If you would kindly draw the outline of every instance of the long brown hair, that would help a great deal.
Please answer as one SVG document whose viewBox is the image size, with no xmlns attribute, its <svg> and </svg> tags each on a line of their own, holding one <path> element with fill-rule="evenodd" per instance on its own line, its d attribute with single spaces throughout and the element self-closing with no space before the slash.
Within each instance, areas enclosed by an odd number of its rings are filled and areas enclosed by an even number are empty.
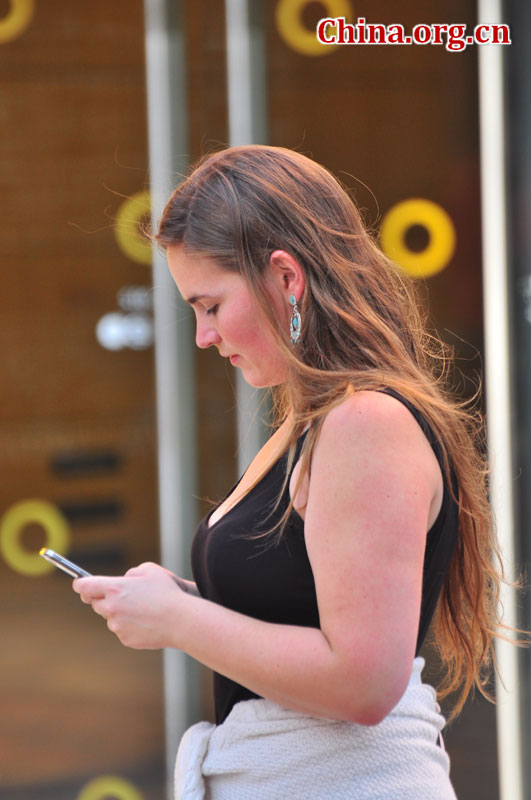
<svg viewBox="0 0 531 800">
<path fill-rule="evenodd" d="M 270 322 L 289 365 L 289 380 L 272 390 L 276 424 L 289 419 L 288 460 L 283 492 L 294 460 L 296 440 L 308 423 L 312 423 L 302 449 L 299 485 L 305 471 L 309 473 L 312 453 L 325 415 L 351 391 L 390 387 L 400 393 L 422 412 L 440 441 L 447 477 L 452 466 L 459 488 L 457 497 L 448 479 L 449 490 L 459 507 L 459 537 L 432 623 L 432 639 L 446 670 L 438 690 L 442 698 L 461 688 L 450 717 L 457 716 L 474 684 L 490 699 L 486 686 L 494 659 L 493 639 L 504 632 L 499 609 L 500 586 L 504 578 L 494 521 L 488 499 L 488 462 L 484 421 L 477 403 L 481 387 L 469 400 L 462 400 L 448 387 L 454 352 L 430 329 L 419 293 L 419 286 L 386 257 L 364 224 L 355 203 L 336 178 L 323 167 L 299 153 L 282 148 L 254 145 L 234 147 L 204 156 L 174 192 L 165 209 L 156 238 L 163 247 L 180 244 L 190 252 L 209 256 L 225 269 L 241 273 Z M 302 329 L 299 343 L 293 349 L 273 310 L 264 280 L 272 252 L 281 248 L 299 261 L 307 280 L 301 303 Z M 281 535 L 294 503 L 290 502 L 277 535 Z"/>
</svg>

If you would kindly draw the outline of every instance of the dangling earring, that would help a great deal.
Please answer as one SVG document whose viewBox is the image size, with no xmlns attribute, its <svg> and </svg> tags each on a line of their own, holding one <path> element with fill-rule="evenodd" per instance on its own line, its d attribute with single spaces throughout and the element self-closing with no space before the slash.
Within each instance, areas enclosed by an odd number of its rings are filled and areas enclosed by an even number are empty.
<svg viewBox="0 0 531 800">
<path fill-rule="evenodd" d="M 293 294 L 289 296 L 289 301 L 292 306 L 292 312 L 290 322 L 290 341 L 293 346 L 298 340 L 300 336 L 301 328 L 301 316 L 297 306 L 296 298 Z"/>
</svg>

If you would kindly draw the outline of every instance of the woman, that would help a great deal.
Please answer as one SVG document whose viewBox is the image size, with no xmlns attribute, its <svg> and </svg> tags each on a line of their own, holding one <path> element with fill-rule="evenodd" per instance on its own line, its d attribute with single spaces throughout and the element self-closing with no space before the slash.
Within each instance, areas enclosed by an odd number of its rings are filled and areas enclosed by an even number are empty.
<svg viewBox="0 0 531 800">
<path fill-rule="evenodd" d="M 201 722 L 185 734 L 179 750 L 176 774 L 177 798 L 277 798 L 281 797 L 454 798 L 440 731 L 444 724 L 432 688 L 421 683 L 419 651 L 430 625 L 447 672 L 440 696 L 463 687 L 453 713 L 459 712 L 473 683 L 484 693 L 482 671 L 491 664 L 493 637 L 500 628 L 497 605 L 500 577 L 491 560 L 498 552 L 487 494 L 481 418 L 451 397 L 445 386 L 446 348 L 428 332 L 411 282 L 385 257 L 363 224 L 353 201 L 329 172 L 306 157 L 282 148 L 243 145 L 206 156 L 171 196 L 157 233 L 179 291 L 195 312 L 198 347 L 215 346 L 256 387 L 271 387 L 278 427 L 236 485 L 199 525 L 191 552 L 195 582 L 185 581 L 154 564 L 141 565 L 120 578 L 88 578 L 74 581 L 77 590 L 126 646 L 137 648 L 178 647 L 215 671 L 216 726 Z"/>
</svg>

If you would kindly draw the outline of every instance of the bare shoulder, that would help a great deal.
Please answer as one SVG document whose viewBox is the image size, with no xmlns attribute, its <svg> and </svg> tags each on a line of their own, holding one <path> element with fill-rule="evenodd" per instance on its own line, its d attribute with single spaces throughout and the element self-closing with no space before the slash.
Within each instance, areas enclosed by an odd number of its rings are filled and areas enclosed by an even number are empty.
<svg viewBox="0 0 531 800">
<path fill-rule="evenodd" d="M 351 394 L 328 413 L 324 421 L 323 428 L 327 428 L 331 431 L 337 431 L 338 427 L 357 425 L 363 426 L 373 423 L 381 423 L 387 420 L 398 423 L 401 419 L 404 423 L 411 422 L 416 423 L 415 419 L 407 407 L 395 397 L 386 393 L 373 390 L 361 390 Z"/>
<path fill-rule="evenodd" d="M 435 520 L 442 502 L 443 482 L 440 467 L 432 447 L 420 425 L 409 409 L 399 400 L 391 395 L 373 390 L 363 390 L 352 394 L 327 414 L 314 450 L 312 469 L 320 462 L 321 469 L 325 464 L 330 468 L 352 468 L 385 471 L 386 467 L 402 471 L 406 481 L 422 481 L 430 494 L 430 524 Z"/>
<path fill-rule="evenodd" d="M 373 390 L 362 390 L 351 395 L 328 413 L 323 423 L 320 439 L 326 442 L 350 440 L 354 438 L 359 442 L 360 438 L 370 444 L 371 440 L 377 440 L 381 442 L 398 442 L 406 440 L 413 447 L 418 446 L 434 456 L 431 446 L 419 424 L 409 409 L 399 400 L 391 395 Z"/>
</svg>

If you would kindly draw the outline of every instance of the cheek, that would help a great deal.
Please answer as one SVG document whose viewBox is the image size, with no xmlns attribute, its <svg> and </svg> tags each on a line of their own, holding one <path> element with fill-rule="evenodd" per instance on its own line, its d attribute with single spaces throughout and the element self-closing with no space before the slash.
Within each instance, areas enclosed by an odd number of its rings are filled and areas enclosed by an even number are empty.
<svg viewBox="0 0 531 800">
<path fill-rule="evenodd" d="M 269 320 L 265 314 L 249 295 L 248 291 L 243 291 L 237 295 L 233 296 L 231 306 L 222 307 L 223 321 L 220 317 L 220 334 L 227 342 L 231 350 L 246 356 L 252 361 L 254 360 L 271 362 L 272 358 L 276 362 L 276 356 L 278 352 L 278 345 Z M 272 300 L 274 310 L 273 314 L 277 312 L 277 304 Z"/>
<path fill-rule="evenodd" d="M 246 347 L 251 348 L 259 356 L 271 357 L 278 348 L 275 337 L 268 319 L 262 312 L 251 306 L 241 321 L 239 332 L 239 336 L 242 342 Z"/>
<path fill-rule="evenodd" d="M 267 321 L 251 300 L 246 292 L 243 292 L 227 311 L 223 326 L 225 334 L 235 345 L 239 344 L 242 349 L 255 348 L 263 343 L 265 338 L 264 334 L 269 326 Z"/>
</svg>

